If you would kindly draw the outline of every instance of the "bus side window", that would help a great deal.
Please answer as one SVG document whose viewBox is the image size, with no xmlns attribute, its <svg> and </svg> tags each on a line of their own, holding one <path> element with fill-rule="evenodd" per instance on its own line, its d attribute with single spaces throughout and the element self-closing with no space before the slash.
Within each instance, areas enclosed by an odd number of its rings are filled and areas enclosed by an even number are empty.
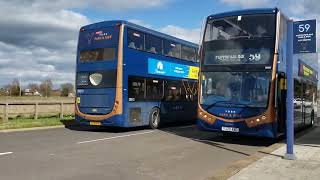
<svg viewBox="0 0 320 180">
<path fill-rule="evenodd" d="M 178 58 L 180 59 L 181 57 L 181 44 L 176 43 L 171 41 L 165 40 L 164 41 L 164 55 L 167 56 Z"/>
<path fill-rule="evenodd" d="M 165 86 L 165 101 L 185 101 L 186 99 L 186 94 L 185 90 L 182 89 L 182 84 L 180 80 L 180 82 L 168 81 L 166 85 Z"/>
<path fill-rule="evenodd" d="M 190 61 L 196 61 L 196 50 L 197 49 L 186 46 L 183 46 L 182 44 L 181 51 L 181 55 L 182 59 Z"/>
<path fill-rule="evenodd" d="M 158 54 L 162 54 L 162 41 L 161 39 L 157 37 L 152 35 L 146 34 L 145 43 L 145 50 L 152 53 Z"/>
<path fill-rule="evenodd" d="M 163 95 L 163 82 L 162 80 L 147 78 L 146 95 L 148 100 L 161 100 Z"/>
<path fill-rule="evenodd" d="M 129 77 L 128 86 L 128 91 L 129 89 L 128 95 L 129 93 L 129 99 L 134 99 L 135 101 L 139 100 L 143 100 L 144 99 L 145 89 L 144 79 L 142 78 L 133 77 Z"/>
<path fill-rule="evenodd" d="M 127 38 L 128 43 L 128 47 L 133 49 L 142 50 L 144 49 L 144 34 L 138 31 L 132 30 L 133 29 L 128 29 Z"/>
</svg>

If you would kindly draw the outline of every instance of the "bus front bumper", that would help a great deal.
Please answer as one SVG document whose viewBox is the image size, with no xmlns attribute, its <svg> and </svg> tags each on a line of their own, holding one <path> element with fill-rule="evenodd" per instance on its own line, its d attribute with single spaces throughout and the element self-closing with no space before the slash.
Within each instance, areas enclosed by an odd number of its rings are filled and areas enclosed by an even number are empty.
<svg viewBox="0 0 320 180">
<path fill-rule="evenodd" d="M 209 131 L 224 132 L 228 132 L 243 135 L 250 136 L 267 137 L 272 138 L 276 138 L 277 136 L 274 130 L 274 125 L 273 123 L 263 124 L 253 128 L 249 128 L 244 121 L 240 122 L 236 122 L 232 123 L 223 121 L 218 119 L 212 124 L 210 124 L 198 118 L 197 123 L 198 127 L 202 130 Z M 228 131 L 228 130 L 232 130 L 233 131 Z"/>
<path fill-rule="evenodd" d="M 122 115 L 117 115 L 110 117 L 110 118 L 99 121 L 91 121 L 83 118 L 77 115 L 76 114 L 75 119 L 76 121 L 82 125 L 87 125 L 98 126 L 102 126 L 119 127 L 123 127 Z"/>
</svg>

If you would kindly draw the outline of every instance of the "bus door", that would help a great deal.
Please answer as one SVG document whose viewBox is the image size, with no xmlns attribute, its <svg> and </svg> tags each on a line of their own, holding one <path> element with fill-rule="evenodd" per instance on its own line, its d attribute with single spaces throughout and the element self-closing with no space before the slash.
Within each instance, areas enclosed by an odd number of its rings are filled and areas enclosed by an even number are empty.
<svg viewBox="0 0 320 180">
<path fill-rule="evenodd" d="M 312 88 L 310 84 L 305 82 L 303 84 L 303 119 L 304 117 L 302 125 L 305 125 L 310 123 L 311 119 L 311 114 L 313 109 Z"/>
<path fill-rule="evenodd" d="M 304 119 L 303 114 L 303 83 L 296 79 L 294 81 L 294 127 L 296 128 L 300 126 L 303 122 Z"/>
<path fill-rule="evenodd" d="M 278 132 L 284 132 L 286 128 L 286 95 L 287 91 L 286 86 L 286 77 L 284 73 L 279 73 L 277 80 L 276 98 L 277 98 L 276 102 L 277 110 L 278 128 Z"/>
<path fill-rule="evenodd" d="M 196 118 L 196 113 L 195 109 L 197 108 L 196 97 L 197 86 L 197 82 L 190 82 L 179 80 L 173 81 L 167 80 L 169 81 L 165 81 L 164 89 L 165 88 L 164 98 L 161 104 L 161 109 L 162 117 L 166 117 L 164 118 L 168 120 L 185 121 L 192 120 Z M 195 86 L 193 86 L 189 84 L 193 84 Z"/>
</svg>

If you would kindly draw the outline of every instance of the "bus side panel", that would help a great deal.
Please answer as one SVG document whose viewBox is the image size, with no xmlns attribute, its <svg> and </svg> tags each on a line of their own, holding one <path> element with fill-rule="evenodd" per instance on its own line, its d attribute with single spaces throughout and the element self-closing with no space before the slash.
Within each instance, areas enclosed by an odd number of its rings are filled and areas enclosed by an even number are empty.
<svg viewBox="0 0 320 180">
<path fill-rule="evenodd" d="M 197 116 L 197 112 L 194 110 L 197 109 L 197 102 L 188 101 L 184 102 L 162 102 L 161 105 L 161 118 L 169 122 L 177 121 L 178 122 L 187 122 L 195 121 Z"/>
<path fill-rule="evenodd" d="M 160 106 L 160 102 L 128 102 L 127 101 L 126 106 L 124 113 L 124 123 L 125 127 L 129 127 L 142 126 L 149 125 L 149 116 L 152 109 L 152 108 L 156 107 L 159 108 Z"/>
</svg>

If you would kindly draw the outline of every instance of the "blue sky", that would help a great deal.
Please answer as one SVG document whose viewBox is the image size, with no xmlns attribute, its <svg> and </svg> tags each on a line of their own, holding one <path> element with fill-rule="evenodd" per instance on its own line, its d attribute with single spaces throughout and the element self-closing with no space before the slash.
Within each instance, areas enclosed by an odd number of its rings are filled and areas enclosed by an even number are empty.
<svg viewBox="0 0 320 180">
<path fill-rule="evenodd" d="M 46 79 L 52 79 L 57 88 L 59 84 L 69 82 L 73 83 L 75 75 L 75 60 L 78 32 L 81 26 L 100 21 L 119 19 L 127 20 L 180 38 L 198 43 L 200 38 L 200 31 L 203 18 L 211 14 L 228 11 L 246 8 L 251 8 L 280 7 L 286 15 L 295 19 L 314 18 L 318 18 L 318 36 L 320 32 L 319 24 L 320 20 L 320 0 L 204 0 L 200 1 L 184 0 L 78 0 L 70 0 L 12 0 L 8 1 L 0 1 L 0 87 L 9 84 L 13 79 L 21 77 L 23 82 L 23 87 L 27 87 L 28 83 L 39 83 Z"/>
</svg>

